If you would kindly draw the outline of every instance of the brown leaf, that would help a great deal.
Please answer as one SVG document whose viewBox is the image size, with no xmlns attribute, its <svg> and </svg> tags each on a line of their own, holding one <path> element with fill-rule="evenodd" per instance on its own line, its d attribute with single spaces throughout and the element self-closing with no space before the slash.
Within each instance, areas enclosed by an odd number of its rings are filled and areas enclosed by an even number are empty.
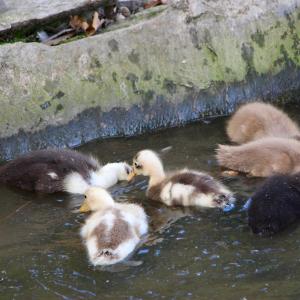
<svg viewBox="0 0 300 300">
<path fill-rule="evenodd" d="M 68 28 L 70 29 L 65 29 L 61 31 L 56 34 L 51 36 L 47 39 L 41 42 L 47 45 L 52 46 L 60 44 L 62 42 L 63 42 L 72 37 L 76 34 L 76 30 L 74 29 L 72 29 Z"/>
<path fill-rule="evenodd" d="M 96 32 L 102 25 L 105 21 L 104 19 L 99 20 L 99 14 L 98 12 L 94 12 L 92 23 L 87 27 L 85 31 L 88 36 L 90 36 L 96 33 Z"/>
<path fill-rule="evenodd" d="M 168 4 L 168 0 L 150 0 L 149 2 L 144 4 L 144 8 L 147 9 L 155 6 Z"/>
<path fill-rule="evenodd" d="M 89 25 L 86 20 L 81 17 L 77 15 L 73 16 L 70 16 L 70 20 L 69 24 L 71 27 L 77 31 L 81 30 L 86 31 L 86 30 L 89 26 Z"/>
<path fill-rule="evenodd" d="M 164 3 L 164 1 L 160 0 L 150 0 L 149 2 L 144 4 L 144 8 L 146 9 L 156 6 L 160 5 Z"/>
</svg>

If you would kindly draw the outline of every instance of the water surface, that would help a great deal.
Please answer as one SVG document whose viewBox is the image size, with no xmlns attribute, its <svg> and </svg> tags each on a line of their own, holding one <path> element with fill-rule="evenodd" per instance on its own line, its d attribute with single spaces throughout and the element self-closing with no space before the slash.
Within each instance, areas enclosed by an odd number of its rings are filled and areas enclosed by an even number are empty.
<svg viewBox="0 0 300 300">
<path fill-rule="evenodd" d="M 141 263 L 134 266 L 123 264 L 104 269 L 91 267 L 88 263 L 85 252 L 79 238 L 78 232 L 85 216 L 72 213 L 72 209 L 81 201 L 80 197 L 71 197 L 67 195 L 59 195 L 43 196 L 0 187 L 0 228 L 1 232 L 0 247 L 0 299 L 133 299 L 272 299 L 300 299 L 300 225 L 272 238 L 265 238 L 254 236 L 247 227 L 247 215 L 238 211 L 261 180 L 240 176 L 236 178 L 222 178 L 214 157 L 214 151 L 217 144 L 227 142 L 224 127 L 225 119 L 218 119 L 207 123 L 201 122 L 181 128 L 167 130 L 134 138 L 125 138 L 92 142 L 80 148 L 81 151 L 95 155 L 104 163 L 117 160 L 131 160 L 132 156 L 141 149 L 150 148 L 157 150 L 172 145 L 172 150 L 162 158 L 167 169 L 178 169 L 186 166 L 206 171 L 220 179 L 236 193 L 239 200 L 236 209 L 227 213 L 214 209 L 189 209 L 171 208 L 149 202 L 145 196 L 146 178 L 138 178 L 130 184 L 123 183 L 111 189 L 116 199 L 141 203 L 145 208 L 151 222 L 151 239 L 136 252 L 130 260 Z"/>
</svg>

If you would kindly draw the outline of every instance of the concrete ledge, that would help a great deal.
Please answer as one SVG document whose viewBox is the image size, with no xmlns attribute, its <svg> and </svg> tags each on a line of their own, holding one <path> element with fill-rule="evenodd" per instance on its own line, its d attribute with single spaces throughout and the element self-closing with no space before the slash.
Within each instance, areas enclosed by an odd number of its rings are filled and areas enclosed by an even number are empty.
<svg viewBox="0 0 300 300">
<path fill-rule="evenodd" d="M 289 91 L 299 89 L 300 82 L 299 59 L 300 10 L 296 8 L 299 3 L 280 0 L 264 9 L 262 1 L 228 1 L 228 8 L 222 0 L 213 2 L 219 7 L 210 7 L 208 1 L 193 2 L 175 1 L 167 9 L 161 8 L 150 10 L 120 29 L 52 48 L 39 44 L 22 44 L 4 45 L 0 47 L 0 104 L 0 154 L 5 160 L 21 153 L 40 148 L 74 146 L 101 137 L 131 135 L 158 128 L 174 126 L 210 115 L 226 114 L 232 111 L 237 103 L 259 98 L 273 99 Z"/>
</svg>

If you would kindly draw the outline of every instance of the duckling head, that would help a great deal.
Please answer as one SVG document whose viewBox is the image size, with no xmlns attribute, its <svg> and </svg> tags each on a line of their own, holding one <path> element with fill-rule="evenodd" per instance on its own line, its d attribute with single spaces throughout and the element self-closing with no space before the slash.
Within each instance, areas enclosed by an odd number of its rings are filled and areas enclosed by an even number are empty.
<svg viewBox="0 0 300 300">
<path fill-rule="evenodd" d="M 163 165 L 158 155 L 158 154 L 151 150 L 146 149 L 148 150 L 143 150 L 137 153 L 135 157 L 133 158 L 132 175 L 133 178 L 136 174 L 137 175 L 149 176 L 151 181 L 151 179 L 155 179 L 157 181 L 163 180 L 165 176 Z"/>
<path fill-rule="evenodd" d="M 99 187 L 91 187 L 86 191 L 85 195 L 85 199 L 80 208 L 80 212 L 97 211 L 98 211 L 113 207 L 115 203 L 113 199 L 109 193 L 104 189 Z"/>
<path fill-rule="evenodd" d="M 129 175 L 131 174 L 132 170 L 132 168 L 128 163 L 124 162 L 115 162 L 113 163 L 109 163 L 104 166 L 99 170 L 99 174 L 105 174 L 105 176 L 106 178 L 111 176 L 114 177 L 116 176 L 117 180 L 120 181 L 128 181 L 129 179 Z"/>
<path fill-rule="evenodd" d="M 130 178 L 129 177 L 132 171 L 132 168 L 128 163 L 124 162 L 120 162 L 122 163 L 118 163 L 119 170 L 118 175 L 118 180 L 121 181 L 129 181 Z"/>
</svg>

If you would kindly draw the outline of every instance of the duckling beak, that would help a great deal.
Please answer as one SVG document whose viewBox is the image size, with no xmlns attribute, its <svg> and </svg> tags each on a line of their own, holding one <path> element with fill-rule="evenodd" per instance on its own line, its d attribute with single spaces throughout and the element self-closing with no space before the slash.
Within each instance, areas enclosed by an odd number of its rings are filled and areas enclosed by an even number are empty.
<svg viewBox="0 0 300 300">
<path fill-rule="evenodd" d="M 136 175 L 136 174 L 133 169 L 129 174 L 127 178 L 128 182 L 132 181 L 132 180 Z"/>
<path fill-rule="evenodd" d="M 90 211 L 91 210 L 87 202 L 85 201 L 84 201 L 81 206 L 79 210 L 80 213 L 85 213 Z"/>
</svg>

